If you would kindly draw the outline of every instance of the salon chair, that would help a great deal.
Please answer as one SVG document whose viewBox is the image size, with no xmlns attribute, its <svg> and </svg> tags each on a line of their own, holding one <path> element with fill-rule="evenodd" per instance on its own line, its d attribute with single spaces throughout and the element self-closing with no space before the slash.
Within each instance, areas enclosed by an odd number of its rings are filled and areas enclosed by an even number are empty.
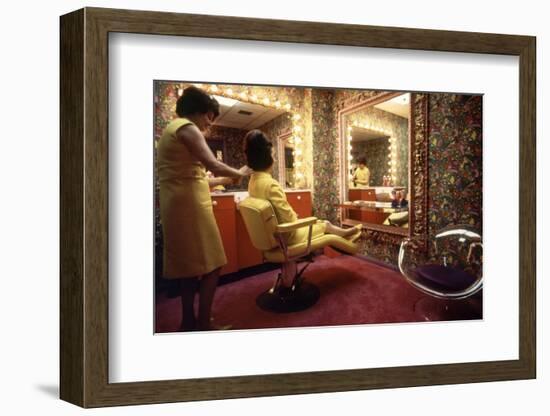
<svg viewBox="0 0 550 416">
<path fill-rule="evenodd" d="M 404 239 L 400 247 L 398 262 L 401 273 L 407 282 L 426 295 L 415 303 L 415 311 L 425 320 L 442 320 L 477 319 L 481 318 L 481 292 L 483 284 L 482 265 L 482 238 L 472 227 L 465 225 L 452 225 L 437 232 L 434 238 L 427 242 L 423 239 L 416 237 Z"/>
<path fill-rule="evenodd" d="M 312 261 L 315 252 L 328 246 L 342 253 L 349 254 L 355 254 L 358 248 L 356 244 L 342 237 L 330 234 L 325 234 L 312 239 L 312 227 L 317 221 L 316 217 L 305 218 L 289 223 L 279 224 L 271 203 L 267 200 L 249 197 L 239 203 L 239 211 L 254 247 L 261 251 L 265 261 L 281 264 L 281 270 L 271 288 L 258 296 L 256 302 L 260 308 L 274 312 L 294 312 L 307 309 L 315 304 L 318 300 L 320 295 L 319 290 L 316 286 L 304 280 L 302 274 Z M 302 244 L 288 245 L 286 242 L 288 234 L 302 227 L 309 227 L 308 240 Z M 302 262 L 306 263 L 300 270 L 298 264 Z"/>
</svg>

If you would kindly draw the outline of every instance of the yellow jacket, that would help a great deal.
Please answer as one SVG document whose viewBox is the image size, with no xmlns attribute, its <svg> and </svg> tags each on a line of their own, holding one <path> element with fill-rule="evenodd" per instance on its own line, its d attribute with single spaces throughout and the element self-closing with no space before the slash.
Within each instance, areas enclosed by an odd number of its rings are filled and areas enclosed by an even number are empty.
<svg viewBox="0 0 550 416">
<path fill-rule="evenodd" d="M 272 178 L 271 174 L 264 172 L 254 172 L 251 176 L 248 187 L 248 192 L 251 197 L 268 200 L 273 206 L 279 224 L 297 221 L 298 217 L 296 213 L 288 202 L 284 191 L 281 187 L 278 181 Z M 287 241 L 288 245 L 299 244 L 308 240 L 308 227 L 303 227 L 293 232 L 288 236 Z M 324 234 L 326 230 L 326 225 L 323 220 L 313 225 L 312 234 L 312 239 Z"/>
<path fill-rule="evenodd" d="M 271 174 L 264 172 L 255 172 L 251 175 L 248 187 L 248 192 L 251 197 L 269 200 L 273 207 L 278 220 L 279 224 L 293 222 L 299 218 L 288 202 L 284 191 L 281 187 L 278 181 L 272 178 Z"/>
<path fill-rule="evenodd" d="M 357 184 L 362 185 L 367 185 L 368 187 L 370 177 L 370 173 L 369 169 L 366 167 L 364 168 L 357 168 L 354 173 L 354 179 Z"/>
</svg>

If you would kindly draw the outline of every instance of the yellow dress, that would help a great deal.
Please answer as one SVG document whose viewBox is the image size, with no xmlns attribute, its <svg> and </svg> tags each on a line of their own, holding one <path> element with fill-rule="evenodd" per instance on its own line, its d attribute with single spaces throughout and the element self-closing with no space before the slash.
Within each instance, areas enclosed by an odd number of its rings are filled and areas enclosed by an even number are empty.
<svg viewBox="0 0 550 416">
<path fill-rule="evenodd" d="M 273 179 L 269 173 L 265 172 L 254 172 L 251 176 L 248 187 L 248 192 L 251 197 L 269 200 L 273 207 L 279 224 L 297 221 L 298 217 L 296 213 L 287 201 L 286 195 L 277 180 Z M 287 241 L 289 245 L 298 244 L 307 241 L 308 235 L 308 227 L 303 227 L 290 234 Z M 327 225 L 323 222 L 319 222 L 313 225 L 312 234 L 312 239 L 325 233 Z"/>
<path fill-rule="evenodd" d="M 354 174 L 354 178 L 357 184 L 361 186 L 368 186 L 370 177 L 370 173 L 369 169 L 367 167 L 363 168 L 357 168 Z"/>
<path fill-rule="evenodd" d="M 200 276 L 226 264 L 227 262 L 219 230 L 214 216 L 205 167 L 190 154 L 187 148 L 176 136 L 176 131 L 181 127 L 193 123 L 185 118 L 177 118 L 168 124 L 159 140 L 157 148 L 157 163 L 160 192 L 160 217 L 163 233 L 163 273 L 165 278 L 176 278 Z"/>
</svg>

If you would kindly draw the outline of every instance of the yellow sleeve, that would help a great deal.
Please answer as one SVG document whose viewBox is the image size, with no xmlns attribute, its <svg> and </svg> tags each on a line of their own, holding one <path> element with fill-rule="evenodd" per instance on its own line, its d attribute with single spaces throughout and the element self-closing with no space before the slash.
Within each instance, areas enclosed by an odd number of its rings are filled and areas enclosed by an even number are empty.
<svg viewBox="0 0 550 416">
<path fill-rule="evenodd" d="M 297 215 L 290 205 L 287 200 L 286 195 L 281 187 L 277 181 L 273 181 L 270 188 L 268 198 L 274 208 L 279 224 L 297 221 L 298 217 Z"/>
</svg>

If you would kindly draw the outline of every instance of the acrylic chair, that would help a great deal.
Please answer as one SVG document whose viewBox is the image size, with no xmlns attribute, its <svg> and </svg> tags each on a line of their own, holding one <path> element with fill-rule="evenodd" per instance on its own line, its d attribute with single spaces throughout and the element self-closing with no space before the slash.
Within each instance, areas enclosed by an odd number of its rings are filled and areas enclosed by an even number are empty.
<svg viewBox="0 0 550 416">
<path fill-rule="evenodd" d="M 451 225 L 437 232 L 434 238 L 427 242 L 423 238 L 414 237 L 403 240 L 400 247 L 398 262 L 401 273 L 408 283 L 428 296 L 421 298 L 415 305 L 415 310 L 424 320 L 448 320 L 481 318 L 481 304 L 480 293 L 483 285 L 482 262 L 483 247 L 481 235 L 473 228 L 467 225 Z"/>
<path fill-rule="evenodd" d="M 313 260 L 313 252 L 328 246 L 347 254 L 355 254 L 358 248 L 356 244 L 342 237 L 331 234 L 326 234 L 312 238 L 312 227 L 317 221 L 316 217 L 301 218 L 294 222 L 279 224 L 271 203 L 267 200 L 249 197 L 239 203 L 239 211 L 254 247 L 261 251 L 265 261 L 281 264 L 281 273 L 277 276 L 273 285 L 269 290 L 259 295 L 256 302 L 260 308 L 275 312 L 293 312 L 306 309 L 314 305 L 318 300 L 320 295 L 319 290 L 316 286 L 304 280 L 302 275 L 306 268 Z M 288 245 L 286 235 L 302 227 L 309 227 L 308 240 L 300 244 Z M 299 262 L 307 262 L 299 271 L 298 266 Z"/>
</svg>

